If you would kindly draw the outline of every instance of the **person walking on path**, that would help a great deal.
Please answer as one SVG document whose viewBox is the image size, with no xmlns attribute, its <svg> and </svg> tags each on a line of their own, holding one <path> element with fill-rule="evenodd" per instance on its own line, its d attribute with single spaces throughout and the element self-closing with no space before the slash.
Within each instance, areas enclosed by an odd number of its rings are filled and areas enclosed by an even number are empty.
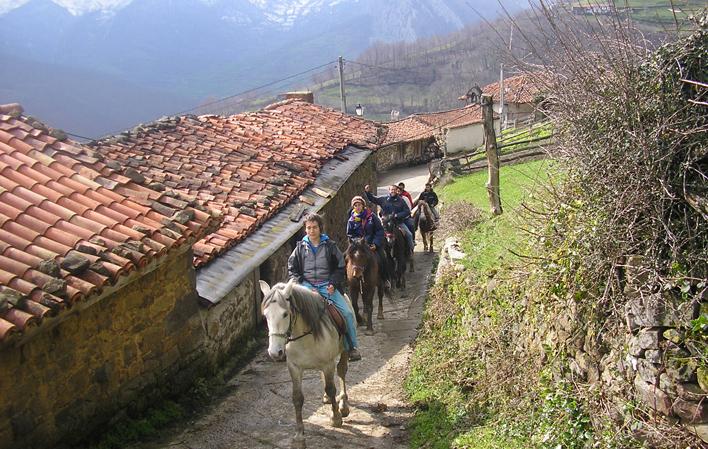
<svg viewBox="0 0 708 449">
<path fill-rule="evenodd" d="M 343 255 L 335 243 L 327 234 L 323 233 L 323 221 L 320 215 L 313 213 L 305 216 L 305 237 L 298 242 L 288 260 L 288 269 L 289 277 L 306 287 L 316 291 L 335 306 L 346 322 L 345 348 L 349 353 L 349 361 L 361 360 L 361 355 L 358 349 L 358 343 L 356 325 L 353 312 L 347 303 L 341 292 L 345 276 L 345 263 Z"/>
<path fill-rule="evenodd" d="M 413 228 L 413 222 L 410 213 L 410 209 L 402 198 L 398 193 L 399 187 L 394 184 L 389 187 L 389 195 L 377 197 L 370 192 L 370 185 L 365 185 L 365 193 L 368 200 L 380 206 L 384 215 L 393 215 L 398 222 L 399 227 L 406 237 L 411 254 L 415 246 L 414 236 L 412 232 Z"/>
</svg>

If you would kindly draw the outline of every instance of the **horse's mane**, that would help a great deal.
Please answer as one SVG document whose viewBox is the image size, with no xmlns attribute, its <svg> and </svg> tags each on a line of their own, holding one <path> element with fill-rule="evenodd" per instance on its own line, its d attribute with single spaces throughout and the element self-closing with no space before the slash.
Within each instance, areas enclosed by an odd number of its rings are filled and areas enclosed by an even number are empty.
<svg viewBox="0 0 708 449">
<path fill-rule="evenodd" d="M 430 207 L 426 201 L 422 200 L 419 201 L 419 206 L 423 213 L 422 214 L 418 213 L 418 219 L 423 218 L 425 219 L 425 221 L 432 224 L 434 221 Z"/>
<path fill-rule="evenodd" d="M 297 311 L 303 320 L 311 330 L 315 340 L 322 336 L 324 329 L 324 324 L 331 321 L 328 314 L 324 311 L 324 300 L 319 293 L 314 292 L 306 287 L 299 285 L 294 285 L 292 289 L 291 299 Z"/>
<path fill-rule="evenodd" d="M 366 258 L 371 258 L 371 252 L 368 246 L 363 238 L 354 238 L 351 242 L 345 252 L 345 258 L 349 259 L 353 256 L 355 252 L 360 251 L 364 253 L 368 257 Z"/>
</svg>

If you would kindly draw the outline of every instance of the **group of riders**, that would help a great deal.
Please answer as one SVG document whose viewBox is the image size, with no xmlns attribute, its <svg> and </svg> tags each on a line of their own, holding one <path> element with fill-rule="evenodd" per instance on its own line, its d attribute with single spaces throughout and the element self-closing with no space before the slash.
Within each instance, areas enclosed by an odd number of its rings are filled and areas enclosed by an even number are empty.
<svg viewBox="0 0 708 449">
<path fill-rule="evenodd" d="M 344 342 L 345 349 L 349 355 L 349 361 L 361 360 L 357 336 L 355 316 L 343 296 L 345 277 L 345 259 L 337 244 L 324 233 L 322 217 L 317 214 L 310 214 L 305 217 L 305 236 L 297 244 L 288 260 L 288 270 L 290 278 L 315 291 L 336 307 L 346 321 L 346 332 Z M 372 194 L 369 185 L 365 186 L 365 196 L 372 203 L 379 206 L 382 216 L 393 216 L 408 243 L 408 250 L 412 253 L 415 246 L 414 233 L 414 223 L 410 212 L 414 204 L 418 204 L 421 200 L 428 204 L 436 220 L 440 217 L 436 209 L 438 199 L 431 184 L 427 184 L 414 203 L 403 182 L 389 186 L 389 194 L 378 197 Z M 346 230 L 346 234 L 350 242 L 355 239 L 363 238 L 378 258 L 380 268 L 385 266 L 384 240 L 384 228 L 379 215 L 372 210 L 362 196 L 355 196 L 352 200 Z M 387 289 L 391 287 L 386 270 L 382 270 Z"/>
</svg>

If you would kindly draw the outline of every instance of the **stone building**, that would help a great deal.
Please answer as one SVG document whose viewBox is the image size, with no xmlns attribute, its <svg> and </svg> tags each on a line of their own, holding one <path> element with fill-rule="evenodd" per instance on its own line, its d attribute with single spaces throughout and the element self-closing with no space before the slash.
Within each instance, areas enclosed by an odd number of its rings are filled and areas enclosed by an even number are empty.
<svg viewBox="0 0 708 449">
<path fill-rule="evenodd" d="M 93 150 L 66 139 L 66 135 L 24 115 L 19 104 L 0 106 L 0 448 L 50 447 L 62 440 L 69 442 L 129 406 L 151 398 L 150 391 L 170 377 L 176 387 L 198 357 L 202 331 L 196 312 L 196 294 L 191 245 L 218 222 L 208 212 L 192 207 L 173 191 L 157 192 L 144 187 L 142 177 L 133 170 L 107 161 Z"/>
<path fill-rule="evenodd" d="M 436 140 L 437 130 L 429 124 L 423 121 L 416 115 L 412 115 L 401 120 L 386 123 L 388 130 L 386 137 L 381 149 L 377 153 L 376 158 L 379 171 L 384 171 L 399 167 L 414 165 L 427 162 L 439 155 L 440 151 Z"/>
<path fill-rule="evenodd" d="M 365 183 L 376 185 L 374 152 L 385 135 L 385 127 L 306 102 L 287 100 L 257 112 L 228 117 L 188 116 L 165 119 L 86 146 L 67 140 L 65 135 L 23 115 L 17 107 L 0 107 L 0 449 L 50 447 L 60 442 L 70 446 L 119 413 L 146 407 L 156 395 L 184 390 L 198 376 L 207 375 L 254 334 L 260 320 L 258 279 L 284 280 L 287 257 L 301 229 L 303 214 L 313 210 L 323 212 L 331 234 L 341 242 L 350 197 L 361 192 Z"/>
</svg>

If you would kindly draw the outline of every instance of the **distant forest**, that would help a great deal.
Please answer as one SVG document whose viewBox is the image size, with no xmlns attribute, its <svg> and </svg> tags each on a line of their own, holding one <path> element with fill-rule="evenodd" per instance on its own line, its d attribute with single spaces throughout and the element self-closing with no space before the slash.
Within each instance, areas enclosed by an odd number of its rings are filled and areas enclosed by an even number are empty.
<svg viewBox="0 0 708 449">
<path fill-rule="evenodd" d="M 356 104 L 362 104 L 367 118 L 386 121 L 391 119 L 391 110 L 397 110 L 402 118 L 413 113 L 450 109 L 462 106 L 458 98 L 475 85 L 482 86 L 499 80 L 501 64 L 505 66 L 505 77 L 519 72 L 521 65 L 527 70 L 536 64 L 543 65 L 531 48 L 536 41 L 543 49 L 553 45 L 545 20 L 531 9 L 510 17 L 468 26 L 450 34 L 423 39 L 410 43 L 375 43 L 354 60 L 346 60 L 344 68 L 348 112 L 353 114 Z M 257 109 L 277 100 L 278 95 L 288 90 L 302 89 L 313 90 L 317 104 L 340 108 L 338 72 L 337 65 L 333 62 L 325 69 L 296 84 L 270 86 L 268 91 L 255 91 L 245 95 L 211 103 L 195 112 L 227 114 Z M 635 0 L 625 17 L 643 30 L 645 40 L 658 43 L 676 33 L 676 28 L 688 27 L 686 19 L 689 12 L 700 8 L 703 2 L 694 0 L 674 0 L 674 4 L 683 6 L 683 11 L 675 18 L 666 8 L 668 0 L 650 0 L 643 2 Z M 600 14 L 594 16 L 577 8 L 578 4 L 565 6 L 555 13 L 572 15 L 575 24 L 591 33 L 597 21 L 608 20 Z M 511 37 L 511 53 L 508 50 Z"/>
</svg>

